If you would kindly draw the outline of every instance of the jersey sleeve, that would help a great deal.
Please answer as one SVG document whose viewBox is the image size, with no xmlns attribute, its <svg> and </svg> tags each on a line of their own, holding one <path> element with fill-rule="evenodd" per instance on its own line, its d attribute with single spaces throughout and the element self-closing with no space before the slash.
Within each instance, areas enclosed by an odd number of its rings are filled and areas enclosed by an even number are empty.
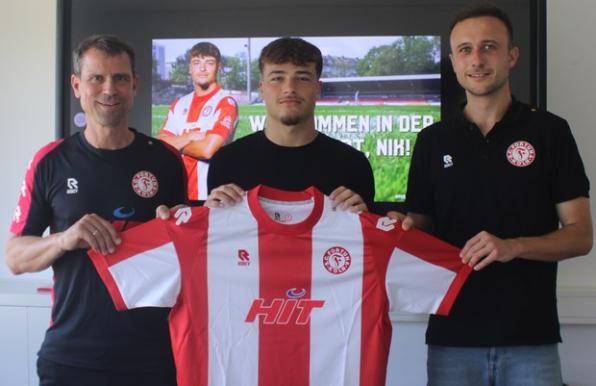
<svg viewBox="0 0 596 386">
<path fill-rule="evenodd" d="M 29 163 L 25 175 L 19 194 L 17 205 L 15 209 L 13 219 L 10 226 L 10 232 L 15 235 L 20 236 L 24 235 L 41 236 L 50 223 L 52 212 L 51 205 L 47 199 L 48 195 L 46 191 L 49 185 L 47 169 L 44 158 L 58 146 L 62 143 L 62 139 L 49 143 L 38 151 Z"/>
<path fill-rule="evenodd" d="M 155 219 L 144 224 L 135 227 L 121 234 L 122 242 L 113 254 L 103 255 L 91 249 L 88 253 L 97 271 L 105 285 L 117 309 L 123 310 L 141 307 L 172 307 L 175 303 L 180 291 L 181 281 L 180 265 L 174 244 L 167 225 L 172 220 Z"/>
<path fill-rule="evenodd" d="M 216 108 L 219 112 L 218 118 L 212 128 L 206 132 L 207 135 L 212 134 L 216 134 L 222 136 L 226 142 L 233 137 L 238 121 L 238 108 L 235 99 L 231 97 L 224 97 L 218 104 Z"/>
<path fill-rule="evenodd" d="M 575 140 L 568 124 L 565 120 L 560 119 L 560 127 L 557 133 L 556 139 L 552 141 L 554 147 L 552 161 L 553 178 L 551 180 L 552 188 L 552 195 L 556 203 L 560 203 L 580 197 L 589 197 L 589 190 L 590 184 Z"/>
<path fill-rule="evenodd" d="M 421 231 L 414 229 L 404 231 L 395 229 L 399 232 L 398 240 L 389 261 L 386 276 L 386 286 L 390 303 L 390 311 L 403 311 L 413 313 L 428 313 L 442 315 L 447 315 L 460 291 L 472 270 L 469 266 L 462 263 L 459 254 L 459 249 Z"/>
<path fill-rule="evenodd" d="M 163 135 L 170 136 L 178 135 L 181 133 L 177 133 L 176 129 L 172 127 L 171 123 L 173 119 L 175 107 L 179 100 L 178 97 L 169 107 L 167 116 L 160 130 L 159 135 Z"/>
</svg>

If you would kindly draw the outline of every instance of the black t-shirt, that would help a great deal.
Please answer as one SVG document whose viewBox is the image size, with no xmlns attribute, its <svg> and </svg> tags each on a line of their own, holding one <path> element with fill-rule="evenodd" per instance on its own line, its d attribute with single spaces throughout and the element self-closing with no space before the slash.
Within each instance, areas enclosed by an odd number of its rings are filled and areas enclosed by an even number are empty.
<svg viewBox="0 0 596 386">
<path fill-rule="evenodd" d="M 51 233 L 65 230 L 87 213 L 94 213 L 114 223 L 117 229 L 121 230 L 129 225 L 154 218 L 156 207 L 161 204 L 172 206 L 185 201 L 185 174 L 180 158 L 160 141 L 135 132 L 135 139 L 128 147 L 117 150 L 102 150 L 92 147 L 80 133 L 48 145 L 38 152 L 26 177 L 28 187 L 19 203 L 19 221 L 11 227 L 15 234 L 40 236 L 49 225 Z M 173 368 L 167 320 L 169 312 L 168 308 L 147 308 L 118 313 L 85 250 L 79 249 L 63 254 L 52 266 L 54 274 L 54 303 L 52 311 L 52 323 L 47 332 L 39 354 L 42 358 L 58 363 L 79 367 L 102 369 L 134 371 L 152 370 L 158 367 Z M 27 195 L 32 199 L 28 204 Z"/>
<path fill-rule="evenodd" d="M 297 147 L 287 147 L 278 145 L 268 140 L 263 131 L 259 131 L 222 147 L 211 159 L 207 182 L 209 191 L 224 184 L 235 183 L 246 191 L 260 184 L 291 191 L 301 191 L 313 185 L 327 196 L 339 186 L 344 186 L 359 194 L 371 211 L 374 205 L 374 179 L 371 167 L 364 154 L 348 145 L 320 133 L 310 144 Z"/>
<path fill-rule="evenodd" d="M 543 235 L 558 229 L 559 223 L 555 205 L 581 196 L 588 196 L 589 184 L 576 144 L 566 121 L 550 113 L 534 109 L 527 105 L 514 101 L 501 121 L 484 137 L 473 123 L 467 121 L 461 112 L 456 116 L 428 127 L 419 134 L 413 155 L 410 171 L 407 196 L 408 211 L 429 215 L 434 223 L 433 233 L 438 237 L 459 247 L 480 231 L 485 230 L 501 238 Z M 524 345 L 555 343 L 560 340 L 556 301 L 556 284 L 557 264 L 517 258 L 507 263 L 494 263 L 470 276 L 448 317 L 431 316 L 427 332 L 427 342 L 431 344 L 457 346 Z"/>
</svg>

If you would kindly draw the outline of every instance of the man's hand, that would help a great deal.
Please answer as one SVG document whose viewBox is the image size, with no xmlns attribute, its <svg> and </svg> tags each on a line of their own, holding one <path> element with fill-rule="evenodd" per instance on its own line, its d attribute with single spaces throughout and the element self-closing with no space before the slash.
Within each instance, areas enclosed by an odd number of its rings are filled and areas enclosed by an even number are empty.
<svg viewBox="0 0 596 386">
<path fill-rule="evenodd" d="M 502 262 L 506 262 L 510 261 L 519 255 L 520 248 L 519 243 L 516 239 L 501 239 L 485 231 L 482 231 L 467 241 L 460 254 L 463 263 L 468 265 L 477 271 L 482 269 L 495 261 Z"/>
<path fill-rule="evenodd" d="M 110 222 L 95 214 L 91 213 L 84 216 L 67 229 L 60 234 L 58 241 L 59 246 L 62 251 L 69 251 L 80 248 L 91 248 L 105 255 L 106 254 L 114 252 L 116 246 L 121 243 L 121 238 Z"/>
<path fill-rule="evenodd" d="M 244 190 L 237 185 L 232 183 L 228 184 L 222 185 L 212 190 L 204 204 L 206 206 L 210 208 L 219 208 L 232 206 L 242 202 L 243 197 L 245 193 Z"/>
<path fill-rule="evenodd" d="M 410 216 L 397 211 L 390 211 L 387 213 L 387 217 L 401 222 L 401 226 L 404 231 L 410 230 L 411 228 L 415 227 L 414 223 L 414 219 Z"/>
<path fill-rule="evenodd" d="M 338 208 L 344 210 L 348 210 L 354 213 L 359 213 L 363 211 L 368 211 L 367 206 L 360 195 L 347 188 L 343 186 L 340 186 L 333 191 L 328 197 L 333 201 L 332 208 Z"/>
</svg>

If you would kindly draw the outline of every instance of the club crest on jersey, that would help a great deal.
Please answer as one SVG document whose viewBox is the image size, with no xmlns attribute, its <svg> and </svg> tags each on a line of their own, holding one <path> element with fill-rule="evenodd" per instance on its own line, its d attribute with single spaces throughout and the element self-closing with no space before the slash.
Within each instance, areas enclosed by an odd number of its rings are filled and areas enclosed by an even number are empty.
<svg viewBox="0 0 596 386">
<path fill-rule="evenodd" d="M 260 315 L 263 324 L 287 325 L 291 323 L 297 325 L 305 325 L 309 323 L 312 312 L 316 308 L 321 308 L 326 304 L 324 300 L 305 299 L 306 293 L 306 289 L 291 288 L 286 291 L 287 298 L 273 298 L 269 304 L 262 298 L 254 299 L 248 312 L 246 317 L 245 322 L 250 323 L 254 322 Z"/>
<path fill-rule="evenodd" d="M 534 162 L 536 155 L 535 149 L 529 142 L 525 141 L 516 141 L 507 148 L 506 154 L 507 160 L 513 165 L 517 167 L 524 167 L 528 166 Z"/>
<path fill-rule="evenodd" d="M 333 274 L 341 274 L 347 271 L 351 264 L 351 257 L 348 251 L 344 248 L 339 246 L 334 247 L 330 248 L 324 253 L 323 258 L 323 265 L 327 271 Z"/>
<path fill-rule="evenodd" d="M 202 115 L 204 116 L 208 116 L 212 113 L 213 109 L 213 107 L 211 106 L 205 106 L 202 111 Z"/>
<path fill-rule="evenodd" d="M 153 197 L 157 194 L 159 186 L 158 181 L 154 174 L 148 171 L 138 171 L 133 177 L 132 180 L 132 187 L 136 194 L 144 198 L 149 198 Z"/>
</svg>

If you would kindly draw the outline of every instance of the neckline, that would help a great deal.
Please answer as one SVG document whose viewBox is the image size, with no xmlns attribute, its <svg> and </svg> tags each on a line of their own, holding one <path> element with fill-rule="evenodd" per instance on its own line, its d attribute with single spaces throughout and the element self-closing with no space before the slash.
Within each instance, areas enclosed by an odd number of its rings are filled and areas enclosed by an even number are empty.
<svg viewBox="0 0 596 386">
<path fill-rule="evenodd" d="M 272 233 L 291 235 L 301 234 L 311 230 L 319 220 L 322 214 L 324 205 L 324 196 L 319 190 L 312 186 L 302 191 L 287 191 L 274 188 L 264 185 L 258 185 L 247 192 L 247 203 L 251 212 L 259 224 L 259 228 Z M 294 224 L 285 224 L 279 223 L 270 218 L 262 207 L 259 198 L 259 197 L 285 202 L 313 200 L 313 207 L 310 214 L 302 221 Z"/>
</svg>

